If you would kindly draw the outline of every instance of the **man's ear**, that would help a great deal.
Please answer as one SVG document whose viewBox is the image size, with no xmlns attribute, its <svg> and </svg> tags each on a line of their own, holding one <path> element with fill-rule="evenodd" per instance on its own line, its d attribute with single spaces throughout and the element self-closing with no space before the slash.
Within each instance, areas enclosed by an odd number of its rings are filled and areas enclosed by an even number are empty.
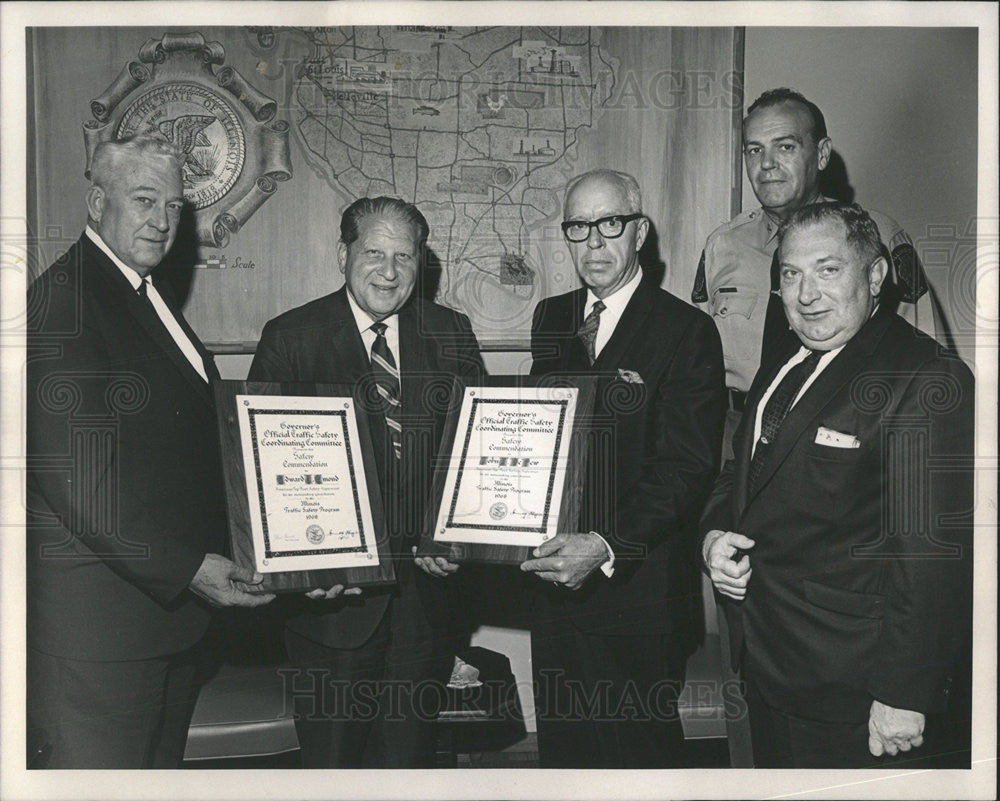
<svg viewBox="0 0 1000 801">
<path fill-rule="evenodd" d="M 95 222 L 100 222 L 103 212 L 106 196 L 103 189 L 96 185 L 91 185 L 88 189 L 86 195 L 86 202 L 88 213 L 88 217 Z"/>
<path fill-rule="evenodd" d="M 818 168 L 821 172 L 826 167 L 829 161 L 832 150 L 832 140 L 828 136 L 819 141 L 817 148 L 818 154 Z"/>
<path fill-rule="evenodd" d="M 637 252 L 641 249 L 648 234 L 650 222 L 648 218 L 643 217 L 638 220 L 637 228 L 636 243 L 635 248 Z"/>
<path fill-rule="evenodd" d="M 869 271 L 869 276 L 870 292 L 873 297 L 878 297 L 881 286 L 888 272 L 888 265 L 886 259 L 880 256 L 873 262 Z"/>
<path fill-rule="evenodd" d="M 338 260 L 340 271 L 345 274 L 348 252 L 348 246 L 341 241 L 338 241 Z"/>
</svg>

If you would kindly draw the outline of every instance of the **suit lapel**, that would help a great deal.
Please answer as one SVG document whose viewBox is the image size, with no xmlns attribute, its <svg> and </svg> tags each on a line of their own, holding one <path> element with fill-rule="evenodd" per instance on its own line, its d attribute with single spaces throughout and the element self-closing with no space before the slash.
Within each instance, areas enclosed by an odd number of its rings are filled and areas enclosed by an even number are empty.
<svg viewBox="0 0 1000 801">
<path fill-rule="evenodd" d="M 329 297 L 331 304 L 327 321 L 324 347 L 328 360 L 326 374 L 338 376 L 338 381 L 354 383 L 368 375 L 370 371 L 370 360 L 347 298 L 346 288 L 342 288 Z"/>
<path fill-rule="evenodd" d="M 142 299 L 116 265 L 94 244 L 84 234 L 83 243 L 87 253 L 87 261 L 94 266 L 97 273 L 106 284 L 111 297 L 117 297 L 125 311 L 131 318 L 153 341 L 161 352 L 165 354 L 198 396 L 211 406 L 212 398 L 209 386 L 187 359 L 167 330 L 150 303 Z M 199 340 L 185 323 L 183 327 L 200 353 L 203 349 Z M 174 315 L 179 319 L 184 319 L 178 314 Z"/>
<path fill-rule="evenodd" d="M 644 277 L 629 300 L 611 336 L 593 365 L 594 371 L 601 371 L 616 367 L 621 364 L 634 338 L 646 329 L 645 322 L 653 301 L 653 294 L 657 289 L 649 280 Z"/>
<path fill-rule="evenodd" d="M 398 314 L 399 332 L 399 365 L 401 377 L 401 401 L 404 414 L 420 407 L 415 404 L 413 381 L 407 380 L 410 376 L 419 376 L 435 369 L 435 365 L 432 361 L 427 339 L 428 333 L 420 329 L 420 316 L 416 299 L 411 299 Z"/>
<path fill-rule="evenodd" d="M 221 377 L 214 361 L 214 356 L 204 345 L 183 316 L 171 290 L 167 286 L 161 287 L 157 283 L 157 290 L 173 313 L 176 320 L 199 354 L 202 359 L 203 365 L 210 382 Z"/>
<path fill-rule="evenodd" d="M 560 311 L 560 318 L 558 322 L 558 330 L 564 338 L 564 343 L 559 348 L 559 357 L 563 363 L 561 369 L 567 372 L 590 372 L 592 368 L 585 348 L 577 333 L 580 325 L 582 324 L 587 295 L 586 288 L 581 288 L 567 296 L 563 307 Z"/>
<path fill-rule="evenodd" d="M 883 312 L 875 315 L 820 374 L 784 419 L 777 437 L 758 477 L 754 496 L 748 497 L 747 504 L 753 501 L 753 497 L 763 488 L 795 447 L 803 434 L 827 405 L 837 399 L 841 389 L 859 373 L 870 360 L 873 353 L 891 321 L 891 316 Z M 773 380 L 766 383 L 761 385 L 765 391 Z"/>
</svg>

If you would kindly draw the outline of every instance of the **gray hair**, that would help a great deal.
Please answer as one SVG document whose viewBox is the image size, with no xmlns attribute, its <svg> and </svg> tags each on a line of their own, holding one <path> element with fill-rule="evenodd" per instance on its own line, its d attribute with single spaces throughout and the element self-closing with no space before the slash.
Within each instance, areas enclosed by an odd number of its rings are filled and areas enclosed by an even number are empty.
<svg viewBox="0 0 1000 801">
<path fill-rule="evenodd" d="M 865 266 L 869 266 L 883 255 L 881 237 L 877 225 L 868 213 L 857 203 L 826 202 L 808 205 L 794 212 L 780 228 L 778 234 L 779 248 L 790 231 L 806 226 L 833 221 L 840 222 L 844 227 L 848 244 L 860 258 Z"/>
<path fill-rule="evenodd" d="M 607 169 L 595 169 L 574 177 L 567 184 L 564 196 L 564 208 L 569 197 L 573 190 L 583 181 L 590 178 L 600 178 L 618 184 L 625 198 L 628 207 L 625 211 L 629 213 L 637 213 L 642 211 L 642 200 L 640 187 L 636 179 L 631 175 L 623 172 Z"/>
<path fill-rule="evenodd" d="M 121 160 L 129 156 L 147 158 L 151 156 L 164 156 L 174 160 L 179 171 L 183 163 L 183 156 L 176 147 L 160 135 L 148 133 L 144 133 L 119 140 L 107 140 L 102 142 L 95 148 L 87 174 L 92 184 L 105 187 L 112 181 L 116 169 Z"/>
</svg>

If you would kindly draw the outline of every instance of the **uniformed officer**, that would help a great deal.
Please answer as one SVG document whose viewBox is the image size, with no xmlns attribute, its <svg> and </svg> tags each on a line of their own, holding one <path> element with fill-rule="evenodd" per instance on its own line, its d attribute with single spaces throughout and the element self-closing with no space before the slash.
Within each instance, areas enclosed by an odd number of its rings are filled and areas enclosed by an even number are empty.
<svg viewBox="0 0 1000 801">
<path fill-rule="evenodd" d="M 743 212 L 713 231 L 708 238 L 698 267 L 691 300 L 713 316 L 722 337 L 731 413 L 727 422 L 724 458 L 731 458 L 730 440 L 743 405 L 743 398 L 758 368 L 789 330 L 778 296 L 768 312 L 772 289 L 772 261 L 777 245 L 777 234 L 780 223 L 802 206 L 826 200 L 819 189 L 819 174 L 828 164 L 832 147 L 821 110 L 793 89 L 779 88 L 764 92 L 750 107 L 743 123 L 744 155 L 747 173 L 760 206 Z M 904 319 L 946 345 L 950 344 L 944 315 L 929 286 L 910 238 L 894 219 L 868 208 L 879 229 L 891 272 L 879 302 L 895 309 Z M 762 348 L 763 339 L 769 339 L 769 345 Z"/>
</svg>

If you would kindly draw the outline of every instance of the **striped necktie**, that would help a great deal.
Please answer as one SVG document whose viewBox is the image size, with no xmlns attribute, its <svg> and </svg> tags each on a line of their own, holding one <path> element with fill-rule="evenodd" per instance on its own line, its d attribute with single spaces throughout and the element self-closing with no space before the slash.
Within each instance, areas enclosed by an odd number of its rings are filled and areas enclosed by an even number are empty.
<svg viewBox="0 0 1000 801">
<path fill-rule="evenodd" d="M 595 347 L 595 343 L 600 323 L 600 314 L 605 310 L 606 306 L 601 300 L 597 300 L 594 305 L 591 312 L 587 316 L 578 330 L 577 334 L 585 346 L 590 363 L 592 364 L 596 361 Z"/>
<path fill-rule="evenodd" d="M 383 411 L 389 431 L 394 454 L 397 460 L 401 458 L 401 435 L 400 412 L 401 412 L 399 371 L 384 334 L 387 328 L 386 323 L 378 322 L 369 327 L 376 335 L 371 350 L 371 368 L 378 392 L 383 401 Z"/>
<path fill-rule="evenodd" d="M 785 375 L 773 392 L 764 408 L 761 420 L 761 434 L 749 466 L 749 491 L 753 492 L 770 448 L 776 439 L 782 423 L 792 406 L 795 398 L 808 378 L 811 376 L 825 352 L 810 350 L 806 358 L 792 367 Z"/>
</svg>

